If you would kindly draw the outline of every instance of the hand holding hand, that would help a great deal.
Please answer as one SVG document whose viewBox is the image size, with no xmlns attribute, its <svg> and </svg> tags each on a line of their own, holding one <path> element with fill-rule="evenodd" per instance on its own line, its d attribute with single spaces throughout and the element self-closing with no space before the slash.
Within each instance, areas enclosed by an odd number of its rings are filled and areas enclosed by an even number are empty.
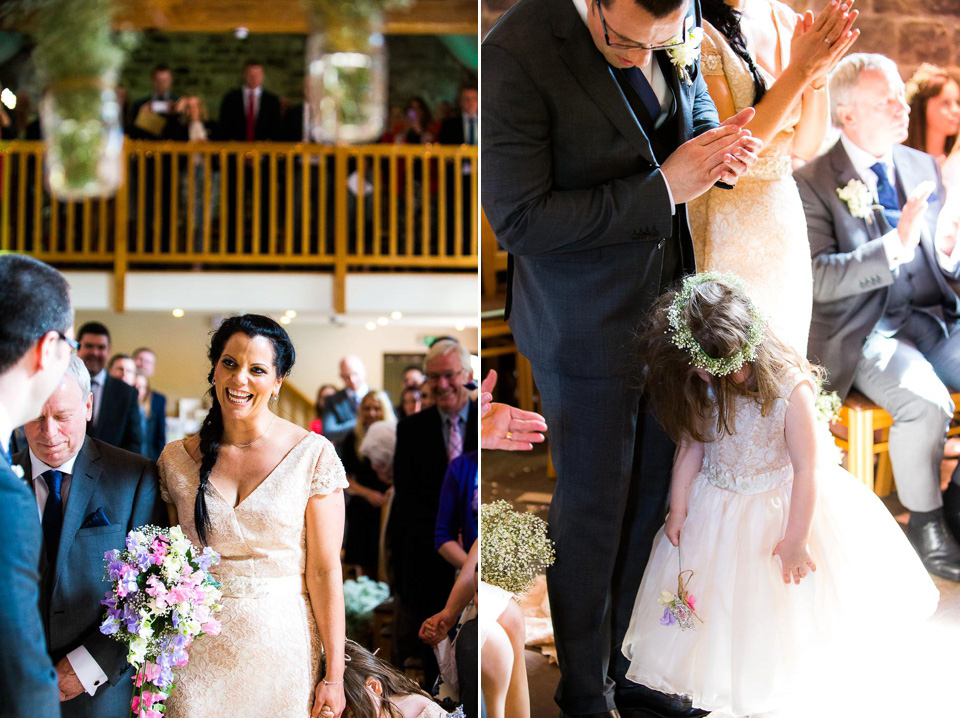
<svg viewBox="0 0 960 718">
<path fill-rule="evenodd" d="M 672 511 L 668 515 L 665 524 L 664 531 L 669 541 L 675 546 L 679 545 L 681 530 L 686 518 L 686 514 Z"/>
<path fill-rule="evenodd" d="M 780 557 L 784 583 L 789 584 L 792 579 L 795 584 L 799 584 L 802 578 L 806 577 L 810 571 L 816 571 L 816 567 L 809 552 L 806 542 L 784 539 L 779 542 L 773 551 L 773 555 Z"/>
<path fill-rule="evenodd" d="M 68 701 L 76 697 L 85 691 L 85 690 L 68 659 L 64 657 L 57 662 L 55 667 L 58 679 L 59 697 L 60 702 Z"/>
<path fill-rule="evenodd" d="M 935 188 L 934 182 L 926 181 L 920 183 L 913 191 L 901 211 L 901 217 L 897 227 L 897 231 L 904 248 L 909 250 L 915 248 L 919 243 L 922 228 L 925 221 L 925 214 L 928 208 L 927 200 Z"/>
<path fill-rule="evenodd" d="M 373 506 L 377 508 L 381 508 L 387 504 L 389 499 L 388 495 L 375 490 L 371 490 L 365 495 L 365 499 Z"/>
<path fill-rule="evenodd" d="M 311 718 L 340 718 L 346 706 L 342 680 L 338 683 L 324 683 L 322 679 L 316 687 L 314 704 L 311 711 Z"/>
<path fill-rule="evenodd" d="M 444 610 L 425 620 L 420 629 L 418 634 L 421 640 L 429 645 L 434 646 L 441 642 L 448 632 L 454 623 L 455 619 L 447 615 Z"/>
</svg>

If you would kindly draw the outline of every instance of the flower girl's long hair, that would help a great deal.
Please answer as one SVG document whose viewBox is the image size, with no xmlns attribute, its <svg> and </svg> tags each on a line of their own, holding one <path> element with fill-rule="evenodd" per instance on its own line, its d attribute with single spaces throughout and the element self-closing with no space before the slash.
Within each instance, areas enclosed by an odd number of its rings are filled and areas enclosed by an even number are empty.
<svg viewBox="0 0 960 718">
<path fill-rule="evenodd" d="M 721 377 L 710 375 L 708 384 L 700 377 L 688 351 L 678 347 L 671 341 L 672 331 L 669 324 L 668 311 L 676 297 L 678 289 L 666 293 L 655 302 L 637 336 L 636 347 L 642 373 L 641 382 L 649 407 L 672 440 L 679 444 L 684 438 L 704 442 L 734 431 L 737 396 L 753 397 L 761 407 L 762 414 L 767 415 L 780 395 L 786 374 L 799 370 L 821 383 L 824 372 L 779 339 L 768 329 L 756 350 L 756 357 L 750 364 L 752 371 L 746 382 L 737 382 L 731 373 Z M 729 358 L 745 346 L 752 318 L 750 300 L 742 290 L 723 281 L 708 281 L 696 287 L 682 314 L 683 320 L 702 349 L 711 358 Z M 712 424 L 716 431 L 708 431 Z"/>
<path fill-rule="evenodd" d="M 348 639 L 345 644 L 344 691 L 347 707 L 352 718 L 403 718 L 403 714 L 393 700 L 410 694 L 429 696 L 410 678 L 357 643 Z M 382 690 L 380 713 L 376 712 L 366 682 L 369 677 L 379 682 Z M 325 669 L 325 657 L 322 661 L 321 675 Z"/>
</svg>

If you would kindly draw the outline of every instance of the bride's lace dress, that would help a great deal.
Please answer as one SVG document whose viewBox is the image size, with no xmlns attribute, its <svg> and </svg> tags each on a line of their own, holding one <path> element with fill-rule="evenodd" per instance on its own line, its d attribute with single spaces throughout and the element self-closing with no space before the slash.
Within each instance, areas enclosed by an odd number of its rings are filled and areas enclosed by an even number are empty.
<svg viewBox="0 0 960 718">
<path fill-rule="evenodd" d="M 687 204 L 698 270 L 732 271 L 745 281 L 751 298 L 770 318 L 771 327 L 776 335 L 805 355 L 812 305 L 812 268 L 805 218 L 799 193 L 792 176 L 791 156 L 795 127 L 800 118 L 801 109 L 799 101 L 771 142 L 764 147 L 755 166 L 742 176 L 733 190 L 714 188 Z M 706 21 L 701 49 L 701 70 L 705 76 L 724 76 L 737 112 L 754 104 L 753 79 L 744 61 L 734 54 L 721 34 Z M 796 16 L 792 9 L 779 2 L 772 2 L 772 10 L 781 49 L 781 64 L 785 67 L 789 60 L 789 48 Z M 769 88 L 775 79 L 761 67 L 760 72 Z"/>
<path fill-rule="evenodd" d="M 223 499 L 211 482 L 206 501 L 211 520 L 210 545 L 221 554 L 221 563 L 210 570 L 223 587 L 222 633 L 218 637 L 202 636 L 189 648 L 189 665 L 177 668 L 175 686 L 167 702 L 167 718 L 209 718 L 220 716 L 263 718 L 308 718 L 319 673 L 321 645 L 303 579 L 305 563 L 305 508 L 310 497 L 347 487 L 344 472 L 332 444 L 312 432 L 293 447 L 256 490 L 235 507 Z M 175 504 L 182 529 L 192 542 L 200 544 L 193 519 L 199 467 L 179 440 L 166 446 L 158 462 L 163 500 Z"/>
</svg>

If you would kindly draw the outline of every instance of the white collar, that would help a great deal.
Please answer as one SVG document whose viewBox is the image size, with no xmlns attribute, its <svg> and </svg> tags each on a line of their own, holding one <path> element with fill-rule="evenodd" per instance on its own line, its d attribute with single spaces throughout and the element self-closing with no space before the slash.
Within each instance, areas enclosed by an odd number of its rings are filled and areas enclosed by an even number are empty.
<svg viewBox="0 0 960 718">
<path fill-rule="evenodd" d="M 53 469 L 72 476 L 77 454 L 71 457 L 58 467 L 52 467 L 46 464 L 36 457 L 32 449 L 28 449 L 33 479 L 37 479 L 44 473 Z"/>
<path fill-rule="evenodd" d="M 891 170 L 894 166 L 892 155 L 892 148 L 879 158 L 868 152 L 853 142 L 845 133 L 841 133 L 840 141 L 850 160 L 860 177 L 874 186 L 876 185 L 876 176 L 871 168 L 878 162 L 883 162 L 887 169 L 888 179 Z"/>
<path fill-rule="evenodd" d="M 91 384 L 98 384 L 101 388 L 104 386 L 106 375 L 106 368 L 103 368 L 96 374 L 91 377 Z"/>
</svg>

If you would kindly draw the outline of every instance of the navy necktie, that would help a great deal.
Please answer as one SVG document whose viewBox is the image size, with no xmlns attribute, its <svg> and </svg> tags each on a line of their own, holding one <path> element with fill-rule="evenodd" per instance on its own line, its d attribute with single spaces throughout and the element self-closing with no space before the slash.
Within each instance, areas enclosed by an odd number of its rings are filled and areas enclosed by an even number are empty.
<svg viewBox="0 0 960 718">
<path fill-rule="evenodd" d="M 41 476 L 49 490 L 42 517 L 42 526 L 45 542 L 48 561 L 52 567 L 56 564 L 57 555 L 62 526 L 63 504 L 61 493 L 63 473 L 57 470 L 49 470 Z"/>
<path fill-rule="evenodd" d="M 476 145 L 475 126 L 476 121 L 474 117 L 468 117 L 468 129 L 467 144 L 472 145 Z"/>
<path fill-rule="evenodd" d="M 648 112 L 653 123 L 656 123 L 661 111 L 660 103 L 650 84 L 643 73 L 638 67 L 634 66 L 623 70 L 632 87 L 635 89 Z"/>
<path fill-rule="evenodd" d="M 883 213 L 892 228 L 896 228 L 899 222 L 901 211 L 896 190 L 891 184 L 889 180 L 885 163 L 881 162 L 877 162 L 869 168 L 877 175 L 877 192 L 880 203 L 884 208 Z"/>
</svg>

